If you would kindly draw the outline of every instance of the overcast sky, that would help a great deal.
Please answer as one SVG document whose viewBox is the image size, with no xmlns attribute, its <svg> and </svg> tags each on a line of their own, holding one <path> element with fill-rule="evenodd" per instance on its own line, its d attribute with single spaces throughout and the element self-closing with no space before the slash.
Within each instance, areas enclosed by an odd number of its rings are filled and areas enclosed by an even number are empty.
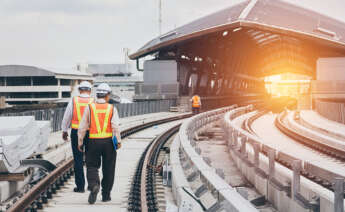
<svg viewBox="0 0 345 212">
<path fill-rule="evenodd" d="M 158 35 L 158 0 L 0 0 L 0 64 L 18 64 L 60 68 L 71 68 L 78 62 L 95 63 L 120 63 L 124 62 L 123 48 L 129 48 L 132 53 L 142 46 L 148 41 Z M 185 24 L 193 20 L 229 6 L 242 2 L 242 0 L 163 0 L 163 32 L 169 31 L 175 27 Z M 345 22 L 345 0 L 288 0 L 291 2 L 315 10 L 332 17 Z"/>
</svg>

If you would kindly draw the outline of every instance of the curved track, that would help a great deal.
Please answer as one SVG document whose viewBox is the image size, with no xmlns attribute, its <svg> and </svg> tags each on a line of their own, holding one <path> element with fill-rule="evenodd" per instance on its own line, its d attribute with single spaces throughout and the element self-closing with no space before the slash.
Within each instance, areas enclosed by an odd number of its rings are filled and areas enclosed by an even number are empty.
<svg viewBox="0 0 345 212">
<path fill-rule="evenodd" d="M 157 171 L 157 161 L 159 153 L 164 145 L 168 140 L 173 135 L 179 131 L 180 123 L 167 131 L 151 142 L 147 147 L 141 156 L 140 160 L 137 166 L 134 176 L 129 198 L 128 211 L 132 212 L 149 211 L 158 211 L 157 198 L 155 192 L 154 184 L 155 174 Z"/>
<path fill-rule="evenodd" d="M 282 132 L 293 139 L 311 148 L 316 149 L 321 152 L 325 154 L 338 159 L 345 162 L 345 149 L 343 149 L 331 144 L 327 144 L 318 140 L 311 138 L 311 137 L 301 133 L 294 130 L 285 123 L 284 120 L 288 114 L 286 113 L 288 112 L 284 112 L 280 114 L 276 118 L 275 122 L 275 126 Z"/>
<path fill-rule="evenodd" d="M 330 154 L 325 154 L 315 149 L 311 146 L 307 146 L 294 139 L 291 131 L 286 131 L 278 115 L 277 117 L 271 116 L 263 116 L 259 119 L 253 123 L 252 127 L 257 134 L 261 137 L 265 144 L 275 149 L 280 152 L 285 153 L 289 155 L 293 155 L 296 160 L 300 160 L 305 161 L 305 166 L 310 168 L 302 170 L 302 175 L 315 182 L 330 190 L 333 190 L 332 183 L 330 179 L 334 176 L 345 176 L 345 165 L 343 161 L 339 160 Z M 283 165 L 291 169 L 292 167 L 291 161 L 287 160 L 283 158 L 279 158 L 279 162 Z M 329 174 L 333 174 L 322 178 L 322 173 L 319 175 L 314 173 L 318 172 L 318 167 L 324 170 L 329 170 Z M 285 130 L 283 134 L 280 130 L 281 129 Z M 299 137 L 299 139 L 306 139 L 303 137 Z M 264 128 L 262 126 L 268 126 Z"/>
</svg>

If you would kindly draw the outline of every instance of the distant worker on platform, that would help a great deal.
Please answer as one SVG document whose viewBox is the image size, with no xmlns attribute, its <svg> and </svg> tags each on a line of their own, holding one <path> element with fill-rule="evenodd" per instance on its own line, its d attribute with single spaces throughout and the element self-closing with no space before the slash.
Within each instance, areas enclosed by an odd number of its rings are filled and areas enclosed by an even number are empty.
<svg viewBox="0 0 345 212">
<path fill-rule="evenodd" d="M 96 102 L 89 105 L 86 109 L 78 130 L 79 142 L 79 150 L 82 151 L 83 143 L 83 139 L 88 129 L 89 129 L 89 142 L 86 154 L 87 179 L 90 190 L 88 201 L 91 205 L 95 203 L 100 187 L 100 181 L 98 171 L 102 163 L 102 171 L 103 177 L 101 182 L 102 190 L 102 201 L 106 202 L 111 200 L 110 192 L 111 192 L 114 182 L 116 159 L 116 149 L 121 148 L 121 141 L 119 125 L 119 119 L 117 110 L 113 105 L 108 103 L 110 98 L 111 89 L 107 83 L 101 83 L 96 90 Z"/>
<path fill-rule="evenodd" d="M 78 150 L 78 130 L 80 122 L 83 116 L 84 111 L 87 105 L 93 102 L 93 98 L 90 97 L 92 85 L 88 81 L 84 81 L 80 83 L 78 88 L 79 92 L 79 96 L 73 97 L 68 104 L 62 122 L 62 129 L 63 133 L 62 136 L 63 140 L 67 141 L 68 137 L 68 130 L 71 126 L 71 143 L 74 161 L 75 181 L 76 187 L 74 188 L 74 192 L 84 193 L 85 189 L 85 179 L 83 167 L 83 153 Z M 84 140 L 85 144 L 88 142 L 88 136 L 85 136 Z"/>
<path fill-rule="evenodd" d="M 192 110 L 193 114 L 198 114 L 200 112 L 201 104 L 201 100 L 200 96 L 199 96 L 195 94 L 191 99 L 192 105 Z"/>
</svg>

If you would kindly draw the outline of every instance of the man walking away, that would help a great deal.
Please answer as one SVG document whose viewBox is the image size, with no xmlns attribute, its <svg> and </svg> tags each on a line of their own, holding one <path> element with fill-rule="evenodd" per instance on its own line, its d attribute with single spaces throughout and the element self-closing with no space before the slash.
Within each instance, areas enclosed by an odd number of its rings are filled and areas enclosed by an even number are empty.
<svg viewBox="0 0 345 212">
<path fill-rule="evenodd" d="M 93 102 L 93 98 L 90 98 L 91 90 L 91 85 L 88 81 L 84 81 L 80 83 L 78 88 L 79 92 L 79 96 L 73 97 L 68 104 L 62 122 L 62 127 L 63 135 L 62 133 L 63 140 L 67 141 L 68 135 L 68 130 L 70 126 L 72 128 L 71 133 L 71 143 L 74 161 L 75 181 L 76 187 L 74 188 L 74 192 L 84 193 L 85 189 L 85 179 L 83 167 L 83 154 L 78 149 L 78 137 L 77 133 L 81 119 L 83 115 L 85 108 L 89 103 Z M 88 136 L 86 136 L 83 142 L 88 143 Z"/>
<path fill-rule="evenodd" d="M 97 87 L 96 92 L 97 99 L 95 103 L 90 104 L 86 109 L 78 130 L 79 142 L 79 150 L 82 151 L 83 139 L 86 133 L 87 129 L 89 129 L 89 141 L 86 153 L 87 179 L 90 190 L 88 201 L 91 205 L 95 203 L 100 187 L 100 181 L 98 171 L 102 163 L 102 169 L 103 177 L 101 182 L 102 190 L 102 201 L 106 202 L 111 200 L 110 192 L 111 192 L 114 182 L 116 158 L 116 149 L 121 148 L 121 140 L 119 126 L 119 120 L 118 113 L 115 107 L 108 103 L 110 98 L 111 88 L 106 83 L 102 83 Z M 117 145 L 115 148 L 112 141 L 115 137 L 117 140 Z"/>
<path fill-rule="evenodd" d="M 198 114 L 200 112 L 201 102 L 201 98 L 197 95 L 196 94 L 191 98 L 192 106 L 192 110 L 193 114 Z"/>
</svg>

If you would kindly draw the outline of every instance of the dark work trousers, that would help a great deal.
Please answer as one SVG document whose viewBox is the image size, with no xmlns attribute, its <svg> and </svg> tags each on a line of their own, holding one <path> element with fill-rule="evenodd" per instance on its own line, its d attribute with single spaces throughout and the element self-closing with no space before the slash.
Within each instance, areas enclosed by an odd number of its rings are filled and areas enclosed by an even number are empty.
<svg viewBox="0 0 345 212">
<path fill-rule="evenodd" d="M 192 107 L 192 110 L 193 114 L 198 114 L 200 111 L 200 107 Z"/>
<path fill-rule="evenodd" d="M 72 129 L 71 132 L 71 142 L 73 155 L 74 161 L 75 181 L 75 183 L 78 189 L 84 190 L 85 188 L 85 178 L 83 166 L 83 153 L 78 150 L 78 130 L 76 129 Z M 88 137 L 89 133 L 88 132 L 85 134 L 84 143 L 84 147 L 88 142 Z"/>
<path fill-rule="evenodd" d="M 90 139 L 88 145 L 88 151 L 86 152 L 86 156 L 87 176 L 88 184 L 92 189 L 96 185 L 100 185 L 100 181 L 98 171 L 102 163 L 102 170 L 103 176 L 101 184 L 102 188 L 102 196 L 110 195 L 114 182 L 115 169 L 116 159 L 116 152 L 113 146 L 112 139 L 110 138 L 108 139 Z"/>
</svg>

